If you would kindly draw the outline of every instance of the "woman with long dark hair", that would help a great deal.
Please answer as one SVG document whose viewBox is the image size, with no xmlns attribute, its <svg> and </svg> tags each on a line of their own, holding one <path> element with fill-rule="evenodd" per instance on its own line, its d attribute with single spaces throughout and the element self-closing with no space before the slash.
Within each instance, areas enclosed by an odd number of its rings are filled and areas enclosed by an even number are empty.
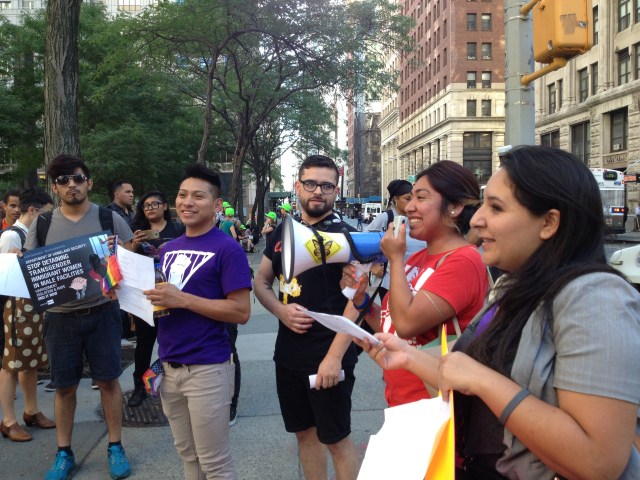
<svg viewBox="0 0 640 480">
<path fill-rule="evenodd" d="M 184 226 L 180 223 L 172 221 L 167 198 L 164 193 L 157 191 L 151 191 L 142 195 L 136 206 L 135 216 L 132 225 L 134 236 L 132 243 L 132 251 L 150 257 L 159 258 L 162 245 L 167 242 L 184 234 L 185 230 Z M 134 391 L 128 402 L 129 407 L 139 406 L 147 396 L 142 377 L 150 366 L 153 348 L 157 335 L 157 326 L 151 326 L 143 320 L 134 316 L 137 341 L 135 350 Z"/>
<path fill-rule="evenodd" d="M 474 175 L 466 168 L 452 161 L 441 161 L 420 172 L 412 189 L 412 197 L 405 207 L 410 229 L 402 226 L 400 232 L 387 231 L 381 242 L 381 248 L 389 262 L 390 280 L 389 293 L 383 298 L 381 306 L 370 310 L 365 281 L 361 281 L 353 300 L 354 308 L 368 310 L 364 318 L 375 331 L 389 332 L 407 340 L 412 347 L 419 348 L 437 339 L 441 324 L 445 324 L 450 335 L 465 329 L 482 306 L 488 287 L 488 274 L 476 246 L 468 243 L 463 236 L 469 229 L 469 222 L 479 205 L 480 188 Z M 431 397 L 423 381 L 410 371 L 384 371 L 385 395 L 388 405 L 395 406 Z M 413 239 L 426 241 L 427 246 L 405 261 L 407 231 Z M 353 284 L 354 267 L 350 264 L 344 268 L 342 286 Z M 354 317 L 353 311 L 347 315 Z"/>
<path fill-rule="evenodd" d="M 640 402 L 640 377 L 636 372 L 640 361 L 640 294 L 606 262 L 604 246 L 605 226 L 599 189 L 589 169 L 571 154 L 554 148 L 526 146 L 513 149 L 503 160 L 503 166 L 487 183 L 484 204 L 471 220 L 482 241 L 484 262 L 504 271 L 492 297 L 459 340 L 453 352 L 441 359 L 419 352 L 391 335 L 381 334 L 382 346 L 364 349 L 385 369 L 407 369 L 445 392 L 456 391 L 457 450 L 466 461 L 457 478 L 551 479 L 557 475 L 568 478 L 607 478 L 638 479 L 640 474 L 640 452 L 632 446 L 638 431 L 638 409 Z"/>
</svg>

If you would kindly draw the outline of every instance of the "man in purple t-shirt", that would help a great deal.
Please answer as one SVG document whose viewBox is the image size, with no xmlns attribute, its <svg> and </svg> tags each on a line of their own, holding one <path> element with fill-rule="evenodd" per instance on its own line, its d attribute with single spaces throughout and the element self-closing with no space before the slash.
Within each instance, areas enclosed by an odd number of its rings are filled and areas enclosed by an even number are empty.
<svg viewBox="0 0 640 480">
<path fill-rule="evenodd" d="M 230 404 L 234 388 L 234 370 L 224 322 L 246 324 L 250 315 L 251 274 L 246 254 L 234 239 L 215 228 L 216 214 L 222 207 L 219 174 L 197 163 L 188 168 L 182 180 L 176 200 L 176 212 L 186 228 L 186 233 L 164 245 L 160 264 L 169 282 L 145 293 L 154 305 L 169 307 L 170 315 L 158 318 L 158 335 L 159 353 L 165 372 L 161 387 L 161 397 L 164 411 L 169 420 L 177 450 L 183 461 L 186 480 L 211 479 L 237 479 L 230 448 L 229 435 Z"/>
</svg>

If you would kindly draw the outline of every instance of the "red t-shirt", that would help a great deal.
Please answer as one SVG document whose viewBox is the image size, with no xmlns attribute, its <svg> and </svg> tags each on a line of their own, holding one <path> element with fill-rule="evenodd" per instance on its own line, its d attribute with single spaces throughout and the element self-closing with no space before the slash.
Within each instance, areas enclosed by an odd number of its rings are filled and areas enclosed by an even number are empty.
<svg viewBox="0 0 640 480">
<path fill-rule="evenodd" d="M 412 255 L 405 264 L 405 271 L 413 296 L 421 289 L 426 290 L 445 299 L 453 307 L 462 332 L 466 328 L 483 305 L 488 286 L 488 280 L 486 268 L 476 247 L 472 246 L 465 246 L 452 251 L 436 269 L 437 262 L 450 252 L 431 255 L 425 249 Z M 405 370 L 390 370 L 383 373 L 386 384 L 385 395 L 389 407 L 407 403 L 430 397 L 421 378 Z M 417 348 L 438 338 L 441 326 L 436 326 L 406 341 Z M 381 310 L 381 331 L 396 334 L 389 308 L 387 294 L 382 301 Z M 448 336 L 456 334 L 452 320 L 446 322 Z"/>
</svg>

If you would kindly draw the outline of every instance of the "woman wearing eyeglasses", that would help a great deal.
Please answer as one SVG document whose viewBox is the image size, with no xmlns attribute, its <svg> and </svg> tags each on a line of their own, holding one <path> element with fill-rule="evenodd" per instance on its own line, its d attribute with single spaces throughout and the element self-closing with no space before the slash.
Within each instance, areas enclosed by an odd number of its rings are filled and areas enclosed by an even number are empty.
<svg viewBox="0 0 640 480">
<path fill-rule="evenodd" d="M 134 252 L 150 257 L 158 257 L 163 244 L 184 234 L 186 228 L 182 224 L 172 221 L 167 199 L 163 192 L 151 191 L 143 194 L 137 205 L 132 226 L 134 233 L 132 248 Z M 137 340 L 135 352 L 135 369 L 133 374 L 134 384 L 134 391 L 128 402 L 129 407 L 139 406 L 147 396 L 142 379 L 143 375 L 150 366 L 153 349 L 157 334 L 157 326 L 152 327 L 142 319 L 134 316 Z"/>
</svg>

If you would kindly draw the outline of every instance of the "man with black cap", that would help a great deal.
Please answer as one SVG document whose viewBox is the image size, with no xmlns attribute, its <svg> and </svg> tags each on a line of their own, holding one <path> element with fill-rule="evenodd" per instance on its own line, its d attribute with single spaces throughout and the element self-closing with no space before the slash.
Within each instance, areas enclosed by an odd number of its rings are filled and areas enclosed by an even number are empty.
<svg viewBox="0 0 640 480">
<path fill-rule="evenodd" d="M 397 215 L 406 215 L 405 208 L 412 198 L 412 184 L 406 180 L 396 179 L 390 182 L 387 187 L 389 194 L 389 199 L 387 205 L 388 209 L 377 216 L 368 227 L 367 231 L 384 231 Z M 370 272 L 379 277 L 383 278 L 380 287 L 380 299 L 387 293 L 389 286 L 389 272 L 385 268 L 385 264 L 374 264 L 371 268 Z M 405 259 L 412 254 L 426 247 L 426 242 L 413 239 L 407 234 L 407 250 L 405 255 Z M 407 224 L 407 233 L 409 233 L 408 226 Z"/>
</svg>

